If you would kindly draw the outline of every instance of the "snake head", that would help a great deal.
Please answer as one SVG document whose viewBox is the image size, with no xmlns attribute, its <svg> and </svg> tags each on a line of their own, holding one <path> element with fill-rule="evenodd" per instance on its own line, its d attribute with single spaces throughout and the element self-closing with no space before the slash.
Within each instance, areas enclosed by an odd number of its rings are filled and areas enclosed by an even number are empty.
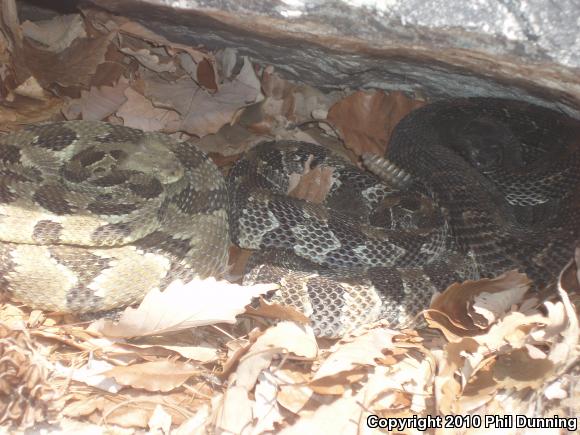
<svg viewBox="0 0 580 435">
<path fill-rule="evenodd" d="M 137 143 L 125 144 L 126 153 L 124 158 L 119 159 L 117 166 L 117 170 L 121 170 L 144 171 L 153 175 L 157 178 L 164 184 L 168 184 L 173 183 L 182 178 L 184 174 L 184 170 L 183 166 L 175 154 L 169 151 L 166 145 L 159 140 L 156 136 L 147 136 Z"/>
<path fill-rule="evenodd" d="M 467 149 L 467 159 L 469 163 L 481 172 L 487 172 L 500 166 L 503 160 L 502 151 L 501 147 L 495 143 L 476 143 L 481 142 L 481 138 L 477 138 L 475 142 L 471 142 Z"/>
<path fill-rule="evenodd" d="M 489 119 L 485 117 L 481 117 L 472 120 L 466 124 L 459 127 L 451 133 L 451 146 L 471 165 L 479 171 L 483 173 L 491 172 L 497 169 L 504 167 L 518 166 L 520 162 L 518 155 L 513 155 L 513 149 L 520 149 L 519 142 L 509 127 L 495 119 Z"/>
</svg>

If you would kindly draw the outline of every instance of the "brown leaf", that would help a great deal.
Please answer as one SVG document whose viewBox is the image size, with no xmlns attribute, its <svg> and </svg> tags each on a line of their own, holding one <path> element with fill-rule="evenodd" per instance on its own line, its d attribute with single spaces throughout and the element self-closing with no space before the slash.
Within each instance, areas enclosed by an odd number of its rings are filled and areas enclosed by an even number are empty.
<svg viewBox="0 0 580 435">
<path fill-rule="evenodd" d="M 124 92 L 129 85 L 125 82 L 119 82 L 116 86 L 112 87 L 108 86 L 104 86 L 97 88 L 92 86 L 89 91 L 81 90 L 81 97 L 79 101 L 82 119 L 99 121 L 103 120 L 118 110 L 127 100 Z"/>
<path fill-rule="evenodd" d="M 214 92 L 218 90 L 218 86 L 216 82 L 216 73 L 212 64 L 208 59 L 204 59 L 198 63 L 197 68 L 197 79 L 198 83 L 210 91 Z"/>
<path fill-rule="evenodd" d="M 317 119 L 325 119 L 330 106 L 344 96 L 343 91 L 336 91 L 324 93 L 317 89 L 307 85 L 294 83 L 284 79 L 277 74 L 272 66 L 267 66 L 262 75 L 262 88 L 266 99 L 262 105 L 264 120 L 249 126 L 254 131 L 262 132 L 266 129 L 274 128 L 279 122 L 290 121 L 297 123 Z"/>
<path fill-rule="evenodd" d="M 272 97 L 276 99 L 282 99 L 284 98 L 293 92 L 297 85 L 280 77 L 274 70 L 273 66 L 266 66 L 262 75 L 262 87 L 265 97 Z"/>
<path fill-rule="evenodd" d="M 169 125 L 172 125 L 179 121 L 180 118 L 178 113 L 174 111 L 161 108 L 154 107 L 150 101 L 138 92 L 131 88 L 127 88 L 124 93 L 127 100 L 117 111 L 117 115 L 123 119 L 125 126 L 141 129 L 145 131 L 166 131 Z"/>
<path fill-rule="evenodd" d="M 46 121 L 54 117 L 58 117 L 65 102 L 59 98 L 52 98 L 45 101 L 33 100 L 25 98 L 21 98 L 17 97 L 13 107 L 8 108 L 0 106 L 0 123 L 2 131 L 10 131 L 21 127 L 22 124 Z"/>
<path fill-rule="evenodd" d="M 300 199 L 319 204 L 325 200 L 333 184 L 333 168 L 318 166 L 313 169 L 309 169 L 314 156 L 310 156 L 304 164 L 304 172 L 301 174 L 290 174 L 289 180 L 288 195 Z"/>
<path fill-rule="evenodd" d="M 121 79 L 121 78 L 126 71 L 130 71 L 130 66 L 125 65 L 122 63 L 125 58 L 121 53 L 116 50 L 113 52 L 109 49 L 105 62 L 99 64 L 91 80 L 91 84 L 96 87 L 105 86 L 115 86 Z M 120 59 L 116 59 L 117 55 Z"/>
<path fill-rule="evenodd" d="M 250 257 L 253 253 L 253 251 L 240 248 L 234 245 L 231 245 L 229 251 L 229 281 L 236 281 L 241 280 L 245 272 L 246 266 Z"/>
<path fill-rule="evenodd" d="M 138 23 L 134 21 L 129 21 L 125 18 L 119 17 L 123 21 L 118 28 L 120 32 L 139 38 L 152 43 L 155 45 L 163 45 L 169 48 L 171 48 L 185 51 L 198 63 L 210 56 L 196 48 L 183 44 L 178 43 L 171 41 Z"/>
<path fill-rule="evenodd" d="M 480 396 L 480 401 L 483 400 L 488 401 L 498 388 L 498 382 L 493 377 L 493 367 L 495 359 L 491 358 L 485 362 L 485 363 L 468 381 L 463 391 L 463 396 L 466 397 L 472 396 L 473 397 Z M 463 403 L 464 407 L 465 403 Z"/>
<path fill-rule="evenodd" d="M 177 68 L 173 60 L 167 57 L 160 57 L 159 55 L 152 53 L 152 50 L 148 48 L 144 48 L 134 49 L 130 47 L 121 47 L 120 51 L 136 60 L 144 67 L 157 73 L 166 72 L 175 72 Z"/>
<path fill-rule="evenodd" d="M 211 433 L 215 423 L 211 420 L 209 404 L 203 404 L 197 408 L 194 415 L 186 420 L 179 426 L 169 433 L 173 435 L 181 435 L 202 434 Z"/>
<path fill-rule="evenodd" d="M 254 395 L 254 403 L 252 409 L 252 413 L 256 420 L 254 433 L 272 433 L 276 426 L 286 417 L 286 413 L 282 414 L 281 409 L 276 400 L 278 389 L 279 380 L 277 376 L 270 371 L 264 371 L 259 376 Z"/>
<path fill-rule="evenodd" d="M 50 98 L 49 96 L 34 77 L 31 76 L 26 80 L 17 86 L 14 90 L 14 94 L 38 100 L 45 101 Z"/>
<path fill-rule="evenodd" d="M 119 407 L 118 404 L 109 400 L 103 410 L 103 414 L 106 415 L 106 420 L 108 424 L 129 428 L 147 428 L 149 419 L 151 415 L 151 410 L 141 406 L 123 406 Z"/>
<path fill-rule="evenodd" d="M 366 152 L 380 155 L 384 155 L 389 139 L 396 124 L 410 111 L 425 104 L 424 102 L 410 99 L 401 92 L 393 92 L 387 95 L 382 91 L 370 92 L 358 91 L 336 103 L 331 107 L 327 118 L 339 131 L 348 148 L 352 149 L 358 156 Z"/>
<path fill-rule="evenodd" d="M 236 78 L 232 81 L 224 83 L 216 93 L 211 93 L 200 87 L 189 77 L 184 77 L 174 82 L 167 82 L 156 76 L 149 75 L 145 83 L 146 94 L 155 104 L 174 109 L 182 115 L 182 120 L 172 125 L 172 131 L 184 131 L 201 137 L 211 133 L 216 133 L 224 124 L 232 122 L 237 110 L 255 102 L 260 96 L 260 84 L 256 76 L 251 63 L 245 58 L 244 66 Z"/>
<path fill-rule="evenodd" d="M 499 382 L 501 387 L 521 389 L 528 388 L 538 388 L 544 384 L 546 375 L 550 373 L 553 369 L 553 363 L 547 359 L 539 359 L 530 357 L 526 349 L 517 349 L 508 354 L 500 355 L 493 367 L 493 378 Z"/>
<path fill-rule="evenodd" d="M 151 391 L 168 392 L 180 386 L 193 375 L 199 374 L 199 369 L 190 364 L 177 361 L 154 361 L 141 364 L 135 364 L 127 366 L 119 366 L 107 371 L 102 374 L 114 377 L 119 384 L 126 385 Z"/>
<path fill-rule="evenodd" d="M 246 310 L 247 314 L 257 316 L 273 319 L 288 320 L 297 322 L 303 324 L 309 324 L 309 318 L 299 311 L 290 306 L 282 305 L 275 303 L 270 303 L 261 298 L 260 299 L 260 303 L 258 308 L 248 307 Z"/>
<path fill-rule="evenodd" d="M 96 73 L 97 66 L 105 61 L 105 55 L 114 36 L 110 34 L 93 38 L 84 38 L 76 39 L 68 48 L 57 54 L 35 48 L 25 44 L 23 54 L 23 60 L 36 79 L 46 88 L 54 84 L 58 84 L 64 87 L 79 86 L 88 87 L 91 76 Z"/>
<path fill-rule="evenodd" d="M 242 124 L 246 114 L 253 110 L 256 105 L 244 109 L 240 119 L 236 124 L 226 124 L 221 127 L 217 133 L 205 136 L 195 143 L 197 146 L 210 155 L 219 167 L 237 160 L 240 154 L 251 148 L 258 143 L 267 139 L 267 137 L 258 135 L 251 133 L 249 129 Z"/>
<path fill-rule="evenodd" d="M 176 353 L 187 359 L 198 361 L 202 363 L 207 363 L 218 359 L 218 350 L 216 347 L 206 346 L 199 346 L 184 344 L 170 344 L 171 342 L 167 344 L 162 344 L 158 343 L 152 344 L 123 344 L 123 348 L 130 349 L 135 349 L 136 353 L 142 354 L 144 357 L 148 357 L 152 355 L 161 356 L 172 356 Z M 174 334 L 166 338 L 174 338 Z M 160 336 L 160 338 L 165 338 L 165 336 Z"/>
<path fill-rule="evenodd" d="M 483 332 L 497 316 L 506 311 L 516 302 L 520 302 L 531 283 L 526 275 L 513 271 L 509 271 L 496 278 L 479 280 L 453 284 L 434 298 L 429 309 L 425 312 L 425 316 L 430 326 L 440 329 L 451 342 L 459 337 L 475 335 Z M 473 309 L 474 300 L 484 293 L 495 296 L 492 298 L 487 298 L 485 302 L 480 302 L 480 312 L 485 312 L 488 319 Z"/>
<path fill-rule="evenodd" d="M 70 417 L 81 417 L 89 415 L 98 410 L 100 410 L 103 408 L 105 399 L 94 395 L 91 397 L 89 397 L 83 400 L 76 400 L 66 405 L 62 411 L 62 415 Z"/>
</svg>

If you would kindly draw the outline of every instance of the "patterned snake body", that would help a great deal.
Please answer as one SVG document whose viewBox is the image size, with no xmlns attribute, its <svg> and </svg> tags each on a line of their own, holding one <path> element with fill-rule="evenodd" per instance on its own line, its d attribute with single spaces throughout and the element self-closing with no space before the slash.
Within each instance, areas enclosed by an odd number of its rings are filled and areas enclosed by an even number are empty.
<svg viewBox="0 0 580 435">
<path fill-rule="evenodd" d="M 378 176 L 361 172 L 323 148 L 302 142 L 274 142 L 260 145 L 245 156 L 229 174 L 231 232 L 234 242 L 246 248 L 263 250 L 252 262 L 248 282 L 281 281 L 284 285 L 273 300 L 292 304 L 310 315 L 316 330 L 322 335 L 338 335 L 365 321 L 383 318 L 396 325 L 408 322 L 421 309 L 426 307 L 434 291 L 443 289 L 453 282 L 495 276 L 512 268 L 525 272 L 534 280 L 536 290 L 552 285 L 556 275 L 571 257 L 580 231 L 580 122 L 557 112 L 518 101 L 484 98 L 474 98 L 434 103 L 412 112 L 397 125 L 389 145 L 386 162 L 371 158 L 366 163 Z M 291 176 L 319 166 L 333 167 L 333 182 L 325 205 L 316 205 L 286 197 Z"/>
<path fill-rule="evenodd" d="M 194 146 L 174 141 L 166 135 L 90 121 L 73 121 L 30 126 L 18 132 L 0 137 L 0 286 L 16 299 L 34 307 L 63 312 L 90 313 L 109 310 L 137 302 L 152 288 L 164 288 L 175 279 L 190 280 L 196 276 L 208 276 L 224 271 L 227 258 L 227 195 L 224 181 L 214 164 Z"/>
<path fill-rule="evenodd" d="M 398 325 L 426 306 L 433 292 L 455 281 L 492 276 L 514 268 L 527 272 L 539 287 L 548 285 L 572 254 L 580 226 L 580 122 L 556 112 L 518 101 L 477 98 L 434 103 L 412 112 L 395 129 L 385 160 L 369 159 L 367 164 L 376 174 L 363 172 L 328 150 L 310 143 L 281 141 L 260 144 L 236 163 L 226 181 L 204 154 L 192 145 L 177 142 L 164 135 L 96 122 L 81 121 L 36 125 L 0 138 L 0 286 L 13 297 L 32 306 L 58 311 L 82 313 L 105 311 L 136 302 L 151 288 L 164 288 L 175 279 L 187 281 L 196 276 L 218 275 L 225 269 L 229 237 L 240 246 L 256 250 L 246 282 L 279 281 L 282 285 L 271 299 L 294 305 L 311 316 L 317 334 L 336 336 L 363 322 L 385 317 Z M 332 186 L 324 204 L 314 204 L 287 196 L 292 176 L 319 167 L 332 167 Z"/>
<path fill-rule="evenodd" d="M 462 250 L 473 252 L 484 277 L 515 268 L 525 271 L 538 285 L 546 285 L 569 259 L 580 229 L 580 122 L 554 111 L 519 101 L 484 98 L 474 98 L 430 105 L 411 113 L 398 126 L 392 138 L 388 156 L 398 166 L 412 173 L 415 178 L 415 188 L 424 191 L 446 210 L 451 228 Z"/>
</svg>

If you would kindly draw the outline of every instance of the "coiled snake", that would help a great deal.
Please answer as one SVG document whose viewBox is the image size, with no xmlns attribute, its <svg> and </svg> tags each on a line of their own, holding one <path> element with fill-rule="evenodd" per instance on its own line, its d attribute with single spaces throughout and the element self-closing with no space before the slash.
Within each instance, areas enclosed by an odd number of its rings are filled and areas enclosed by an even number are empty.
<svg viewBox="0 0 580 435">
<path fill-rule="evenodd" d="M 571 256 L 580 227 L 580 122 L 560 113 L 523 102 L 483 97 L 434 103 L 414 111 L 399 123 L 389 144 L 386 161 L 370 158 L 366 162 L 373 173 L 361 171 L 325 148 L 302 142 L 269 142 L 258 145 L 235 164 L 226 182 L 216 167 L 193 145 L 175 142 L 167 136 L 102 123 L 82 121 L 34 125 L 0 138 L 0 286 L 17 300 L 44 309 L 80 313 L 104 311 L 139 301 L 150 288 L 163 288 L 173 280 L 220 274 L 225 270 L 229 238 L 242 247 L 258 250 L 246 282 L 281 281 L 283 287 L 271 298 L 297 306 L 311 316 L 317 334 L 339 335 L 358 324 L 384 317 L 398 325 L 427 304 L 432 293 L 455 281 L 493 276 L 513 268 L 526 272 L 539 287 L 548 285 Z M 324 204 L 313 204 L 288 196 L 290 175 L 320 166 L 333 167 L 332 186 Z"/>
</svg>

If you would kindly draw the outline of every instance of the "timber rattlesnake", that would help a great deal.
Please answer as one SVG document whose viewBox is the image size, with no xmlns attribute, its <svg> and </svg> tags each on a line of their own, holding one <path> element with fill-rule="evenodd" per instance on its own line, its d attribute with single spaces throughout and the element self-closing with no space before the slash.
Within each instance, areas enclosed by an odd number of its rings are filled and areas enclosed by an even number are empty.
<svg viewBox="0 0 580 435">
<path fill-rule="evenodd" d="M 190 280 L 196 276 L 208 276 L 223 271 L 227 258 L 227 197 L 224 180 L 213 163 L 196 147 L 174 141 L 166 135 L 90 121 L 73 121 L 29 126 L 21 131 L 0 137 L 0 288 L 9 292 L 16 299 L 34 307 L 63 312 L 86 313 L 109 310 L 139 301 L 147 291 L 155 287 L 165 288 L 174 279 Z"/>
<path fill-rule="evenodd" d="M 231 239 L 240 246 L 260 250 L 247 281 L 266 281 L 274 274 L 285 284 L 274 299 L 292 303 L 310 314 L 317 332 L 322 335 L 340 335 L 353 326 L 383 316 L 398 324 L 426 305 L 432 293 L 454 281 L 495 275 L 514 267 L 527 272 L 539 287 L 549 284 L 571 255 L 580 225 L 580 122 L 559 113 L 518 101 L 476 98 L 435 103 L 410 113 L 396 128 L 387 152 L 388 162 L 368 158 L 368 165 L 380 176 L 364 173 L 321 147 L 301 142 L 262 143 L 239 160 L 228 177 L 229 205 L 224 180 L 215 166 L 196 147 L 174 141 L 164 135 L 100 123 L 83 121 L 37 125 L 0 138 L 0 286 L 15 298 L 35 307 L 77 313 L 103 311 L 138 301 L 152 287 L 164 287 L 173 280 L 220 274 L 225 268 L 228 243 L 228 210 Z M 333 184 L 325 204 L 318 205 L 287 197 L 288 175 L 327 164 L 333 168 Z"/>
</svg>

